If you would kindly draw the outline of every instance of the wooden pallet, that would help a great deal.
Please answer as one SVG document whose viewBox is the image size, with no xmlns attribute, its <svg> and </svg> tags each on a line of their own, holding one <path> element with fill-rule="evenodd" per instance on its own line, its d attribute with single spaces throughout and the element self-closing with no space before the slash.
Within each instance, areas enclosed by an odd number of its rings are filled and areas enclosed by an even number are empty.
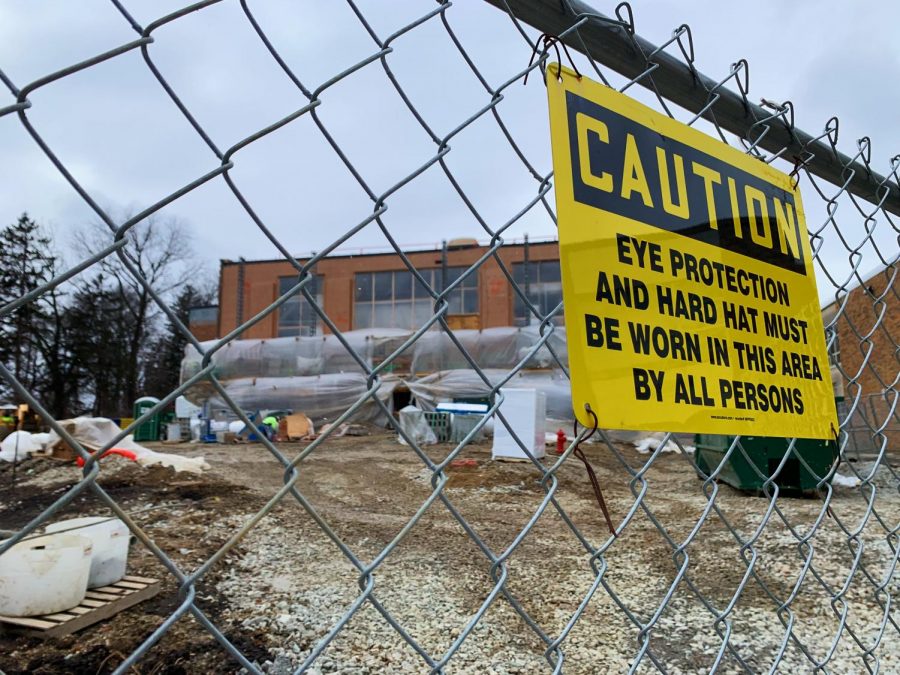
<svg viewBox="0 0 900 675">
<path fill-rule="evenodd" d="M 26 617 L 13 617 L 0 615 L 0 627 L 19 634 L 43 638 L 53 638 L 68 635 L 85 627 L 109 618 L 123 610 L 158 594 L 162 583 L 158 580 L 134 576 L 126 576 L 121 580 L 111 585 L 88 590 L 85 599 L 76 607 L 54 614 Z"/>
</svg>

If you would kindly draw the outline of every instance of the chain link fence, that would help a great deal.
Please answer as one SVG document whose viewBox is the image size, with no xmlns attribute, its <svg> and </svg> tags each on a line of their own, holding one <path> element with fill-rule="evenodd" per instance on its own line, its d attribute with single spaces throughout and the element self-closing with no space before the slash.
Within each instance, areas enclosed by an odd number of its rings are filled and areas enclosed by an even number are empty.
<svg viewBox="0 0 900 675">
<path fill-rule="evenodd" d="M 271 67 L 303 98 L 292 112 L 227 146 L 204 125 L 154 55 L 175 25 L 212 10 L 220 0 L 205 0 L 140 24 L 119 0 L 110 5 L 135 38 L 27 83 L 0 74 L 15 102 L 0 107 L 0 125 L 19 125 L 81 199 L 109 228 L 108 246 L 0 310 L 8 315 L 101 262 L 116 255 L 203 358 L 202 368 L 121 433 L 107 449 L 200 381 L 213 388 L 243 422 L 253 424 L 216 376 L 214 357 L 223 348 L 300 293 L 367 377 L 367 390 L 333 425 L 291 457 L 284 446 L 262 439 L 272 461 L 283 468 L 283 486 L 248 516 L 213 515 L 229 521 L 229 537 L 194 567 L 157 544 L 151 531 L 104 488 L 104 466 L 55 423 L 40 402 L 1 364 L 0 377 L 85 459 L 82 477 L 0 546 L 1 554 L 89 494 L 126 523 L 177 584 L 177 603 L 152 631 L 103 666 L 126 673 L 139 668 L 178 622 L 206 632 L 218 643 L 222 669 L 271 670 L 214 616 L 202 587 L 211 572 L 226 570 L 251 589 L 254 579 L 272 576 L 261 552 L 282 536 L 302 576 L 313 538 L 289 539 L 290 526 L 274 527 L 274 513 L 290 501 L 298 505 L 317 537 L 316 551 L 339 572 L 319 594 L 319 611 L 303 615 L 306 639 L 280 655 L 277 666 L 298 672 L 888 672 L 900 669 L 898 595 L 900 476 L 897 473 L 897 217 L 900 215 L 899 156 L 883 167 L 873 162 L 869 139 L 859 140 L 849 155 L 838 150 L 838 119 L 809 134 L 794 125 L 793 104 L 751 101 L 749 66 L 743 59 L 719 77 L 707 77 L 696 66 L 690 26 L 678 26 L 668 40 L 654 46 L 635 31 L 635 14 L 626 2 L 606 16 L 575 0 L 489 0 L 522 51 L 489 58 L 454 28 L 455 16 L 475 11 L 473 5 L 415 4 L 421 15 L 389 33 L 375 27 L 378 20 L 350 1 L 344 20 L 368 34 L 369 52 L 351 64 L 314 63 L 319 79 L 292 65 L 250 1 L 228 3 L 264 51 Z M 365 405 L 389 406 L 377 394 L 394 360 L 430 330 L 444 331 L 489 390 L 494 425 L 509 425 L 500 412 L 501 390 L 548 343 L 564 312 L 561 304 L 544 316 L 497 253 L 521 219 L 554 220 L 549 152 L 533 159 L 534 138 L 522 139 L 504 117 L 530 73 L 527 89 L 542 89 L 540 72 L 556 51 L 538 35 L 556 36 L 566 44 L 583 73 L 635 96 L 642 86 L 656 108 L 800 177 L 821 291 L 824 283 L 833 300 L 826 328 L 831 349 L 839 343 L 846 401 L 841 407 L 840 459 L 805 501 L 785 497 L 778 478 L 795 455 L 793 441 L 770 475 L 760 474 L 761 496 L 743 496 L 717 482 L 730 457 L 747 456 L 741 438 L 729 446 L 722 465 L 699 468 L 683 439 L 667 433 L 646 455 L 633 452 L 600 429 L 598 442 L 581 446 L 597 466 L 619 537 L 609 536 L 571 455 L 590 430 L 579 431 L 563 454 L 546 461 L 533 458 L 515 470 L 528 476 L 515 507 L 491 530 L 492 521 L 463 504 L 449 464 L 465 453 L 483 423 L 441 456 L 408 438 L 398 449 L 420 465 L 422 496 L 385 536 L 353 537 L 335 523 L 332 507 L 346 497 L 338 488 L 331 504 L 303 485 L 304 473 L 333 448 L 335 431 Z M 117 222 L 56 151 L 36 119 L 38 95 L 85 71 L 135 55 L 205 147 L 210 168 L 125 221 Z M 253 223 L 252 236 L 265 238 L 296 268 L 297 285 L 208 348 L 201 346 L 126 254 L 127 235 L 133 226 L 213 183 L 225 187 Z M 434 313 L 417 331 L 375 367 L 346 340 L 310 290 L 312 267 L 360 232 L 377 229 L 419 282 L 429 287 Z M 313 124 L 320 143 L 310 147 L 307 162 L 338 160 L 370 205 L 356 221 L 335 226 L 331 244 L 301 264 L 289 236 L 265 218 L 265 206 L 241 191 L 241 155 L 293 124 Z M 456 337 L 447 322 L 448 296 L 492 259 L 540 326 L 541 341 L 498 383 Z M 409 259 L 393 232 L 390 208 L 403 200 L 405 187 L 437 179 L 491 240 L 486 253 L 449 286 L 433 288 Z M 401 175 L 387 180 L 365 144 L 342 144 L 328 122 L 329 100 L 348 79 L 379 70 L 387 78 L 381 96 L 395 98 L 411 115 L 406 133 L 425 137 L 431 148 Z M 482 90 L 451 125 L 429 123 L 439 102 L 421 102 L 404 85 L 392 62 L 416 31 L 438 31 Z M 507 147 L 532 182 L 526 199 L 499 174 L 490 190 L 504 196 L 507 215 L 486 214 L 472 196 L 472 178 L 453 166 L 454 146 L 476 125 Z M 355 487 L 375 500 L 398 498 L 405 485 Z M 875 292 L 855 293 L 875 266 L 885 270 Z M 466 539 L 466 549 L 442 549 L 449 530 Z M 409 540 L 428 539 L 418 559 L 407 558 Z M 853 489 L 831 486 L 836 472 L 855 478 Z M 484 509 L 512 509 L 481 491 Z M 267 611 L 288 616 L 298 610 L 290 603 Z"/>
</svg>

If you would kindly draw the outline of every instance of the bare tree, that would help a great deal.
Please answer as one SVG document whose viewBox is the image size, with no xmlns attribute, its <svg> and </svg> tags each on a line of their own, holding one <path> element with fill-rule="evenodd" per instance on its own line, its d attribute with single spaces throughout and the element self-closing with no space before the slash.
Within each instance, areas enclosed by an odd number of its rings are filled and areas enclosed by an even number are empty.
<svg viewBox="0 0 900 675">
<path fill-rule="evenodd" d="M 152 294 L 168 300 L 191 278 L 192 238 L 188 226 L 178 219 L 150 216 L 132 227 L 126 234 L 127 244 L 121 251 L 121 255 L 113 254 L 103 259 L 98 267 L 107 289 L 117 294 L 122 301 L 127 325 L 98 327 L 99 329 L 121 331 L 125 338 L 125 355 L 123 391 L 118 413 L 127 412 L 127 406 L 138 397 L 146 370 L 153 367 L 153 346 L 161 312 Z M 114 242 L 114 235 L 104 223 L 92 223 L 77 233 L 76 248 L 81 255 L 93 254 Z M 131 216 L 127 213 L 121 222 Z"/>
</svg>

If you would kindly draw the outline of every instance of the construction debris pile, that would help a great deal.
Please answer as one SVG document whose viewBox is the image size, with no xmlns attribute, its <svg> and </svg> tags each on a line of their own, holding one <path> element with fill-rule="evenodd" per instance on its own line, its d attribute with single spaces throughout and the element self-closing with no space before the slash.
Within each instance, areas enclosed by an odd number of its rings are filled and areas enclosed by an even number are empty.
<svg viewBox="0 0 900 675">
<path fill-rule="evenodd" d="M 59 425 L 76 442 L 92 453 L 113 444 L 104 454 L 115 454 L 131 460 L 144 467 L 159 465 L 172 468 L 177 472 L 200 473 L 210 467 L 202 457 L 189 458 L 174 454 L 154 451 L 135 442 L 133 435 L 129 434 L 117 440 L 123 431 L 114 421 L 105 418 L 80 417 L 72 419 L 59 421 Z M 15 431 L 0 442 L 0 459 L 9 462 L 20 461 L 29 455 L 37 453 L 62 459 L 81 461 L 81 456 L 58 434 L 52 430 L 48 433 L 32 433 L 25 431 Z"/>
</svg>

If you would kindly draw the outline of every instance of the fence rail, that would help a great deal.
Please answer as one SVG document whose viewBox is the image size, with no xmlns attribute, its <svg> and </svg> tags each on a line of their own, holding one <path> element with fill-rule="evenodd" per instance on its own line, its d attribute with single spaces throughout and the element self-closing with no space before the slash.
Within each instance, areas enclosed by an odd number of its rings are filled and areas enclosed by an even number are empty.
<svg viewBox="0 0 900 675">
<path fill-rule="evenodd" d="M 109 228 L 107 245 L 42 286 L 0 307 L 0 319 L 115 256 L 203 358 L 200 370 L 121 432 L 108 449 L 197 383 L 204 382 L 247 424 L 253 425 L 215 371 L 214 355 L 299 294 L 311 305 L 366 378 L 366 391 L 325 432 L 290 457 L 286 446 L 262 439 L 271 460 L 284 470 L 284 483 L 258 510 L 231 523 L 227 540 L 193 569 L 162 546 L 103 485 L 107 467 L 52 420 L 50 425 L 85 461 L 82 477 L 0 544 L 0 555 L 65 512 L 81 495 L 92 494 L 125 524 L 178 585 L 176 608 L 104 667 L 123 673 L 155 657 L 153 648 L 187 615 L 221 646 L 222 669 L 271 670 L 214 620 L 197 587 L 215 570 L 239 570 L 233 558 L 262 550 L 261 536 L 279 538 L 270 521 L 281 503 L 296 501 L 325 543 L 334 568 L 353 570 L 338 580 L 351 599 L 331 607 L 324 585 L 320 613 L 304 618 L 315 637 L 308 646 L 281 655 L 291 671 L 402 670 L 429 672 L 687 672 L 773 672 L 790 668 L 826 672 L 887 672 L 900 668 L 897 612 L 900 504 L 896 466 L 897 347 L 895 274 L 877 297 L 854 292 L 871 266 L 897 269 L 900 155 L 878 172 L 866 138 L 848 155 L 838 150 L 838 120 L 811 134 L 796 127 L 792 103 L 751 103 L 747 61 L 741 60 L 718 79 L 699 72 L 690 27 L 678 26 L 668 41 L 657 46 L 636 33 L 633 8 L 622 2 L 611 19 L 578 0 L 487 0 L 505 15 L 503 45 L 521 45 L 504 56 L 505 77 L 493 80 L 498 63 L 487 63 L 453 24 L 477 9 L 467 3 L 422 5 L 422 15 L 386 33 L 352 0 L 344 21 L 368 37 L 367 55 L 315 82 L 290 58 L 252 1 L 203 0 L 148 22 L 139 22 L 120 0 L 111 0 L 110 8 L 135 34 L 133 39 L 28 82 L 15 81 L 15 64 L 0 64 L 0 80 L 16 102 L 0 107 L 0 126 L 25 133 L 87 207 Z M 846 402 L 842 409 L 839 462 L 818 479 L 818 500 L 792 500 L 778 487 L 785 467 L 805 463 L 793 439 L 769 475 L 757 470 L 761 496 L 744 497 L 719 484 L 729 460 L 749 456 L 741 438 L 731 441 L 720 465 L 701 470 L 681 437 L 665 433 L 646 455 L 637 455 L 601 429 L 596 443 L 580 447 L 600 466 L 600 483 L 613 486 L 615 537 L 598 528 L 596 514 L 586 520 L 570 487 L 585 476 L 574 471 L 572 456 L 592 430 L 581 430 L 553 462 L 534 458 L 500 412 L 501 388 L 522 371 L 562 322 L 562 305 L 542 309 L 518 283 L 497 252 L 525 214 L 555 222 L 548 152 L 532 158 L 507 120 L 511 87 L 541 88 L 539 74 L 554 53 L 537 34 L 556 36 L 578 53 L 585 73 L 607 82 L 612 72 L 653 92 L 660 110 L 672 116 L 669 103 L 680 106 L 753 155 L 793 171 L 823 220 L 808 224 L 820 280 L 834 295 L 830 340 L 840 339 Z M 519 501 L 514 536 L 501 543 L 488 526 L 465 507 L 450 483 L 450 463 L 466 452 L 488 418 L 439 457 L 400 430 L 406 454 L 421 464 L 427 493 L 372 551 L 333 522 L 334 514 L 299 480 L 311 462 L 327 453 L 340 426 L 366 405 L 376 404 L 389 420 L 392 412 L 378 393 L 393 362 L 429 330 L 444 331 L 490 394 L 490 419 L 508 430 L 531 459 L 520 471 L 540 488 Z M 54 148 L 37 116 L 41 90 L 130 54 L 140 55 L 147 73 L 206 148 L 209 169 L 123 222 L 118 222 Z M 226 189 L 262 236 L 295 268 L 298 283 L 255 316 L 240 307 L 237 327 L 210 346 L 201 345 L 180 321 L 168 299 L 141 274 L 127 249 L 129 231 L 150 217 L 212 183 Z M 303 100 L 293 111 L 228 145 L 200 122 L 155 51 L 172 37 L 166 29 L 221 4 L 235 10 L 269 61 Z M 312 125 L 320 142 L 311 158 L 339 162 L 371 205 L 356 220 L 333 224 L 334 240 L 302 264 L 290 254 L 298 243 L 284 240 L 234 172 L 247 148 L 302 120 Z M 431 317 L 374 367 L 354 349 L 310 289 L 312 266 L 364 230 L 377 230 L 435 302 Z M 404 199 L 404 188 L 434 175 L 464 204 L 468 219 L 490 242 L 487 252 L 452 283 L 433 288 L 398 244 L 388 210 Z M 541 339 L 498 381 L 466 350 L 446 321 L 450 294 L 489 261 L 496 263 L 541 330 Z M 364 70 L 385 76 L 384 96 L 397 99 L 411 114 L 406 133 L 429 138 L 431 154 L 387 185 L 370 169 L 373 149 L 340 142 L 327 116 L 333 91 Z M 484 91 L 466 115 L 442 130 L 432 126 L 392 66 L 407 37 L 428 27 L 440 29 L 454 54 Z M 533 193 L 523 202 L 508 202 L 506 220 L 482 212 L 466 171 L 453 166 L 454 149 L 474 124 L 489 123 L 532 181 Z M 456 557 L 433 569 L 421 558 L 404 576 L 426 590 L 430 611 L 411 619 L 414 592 L 390 571 L 409 540 L 428 530 L 434 511 L 446 516 L 468 540 L 482 574 L 474 601 L 459 602 L 454 590 Z M 341 641 L 358 634 L 398 642 L 403 656 L 367 664 Z M 574 583 L 566 587 L 527 550 L 535 541 L 572 563 Z M 17 397 L 51 420 L 43 403 L 0 362 L 0 377 Z M 862 414 L 870 454 L 861 460 L 855 451 L 860 431 L 848 422 Z M 695 497 L 677 518 L 672 517 L 678 489 Z M 829 482 L 837 471 L 858 482 L 841 493 Z M 446 613 L 451 620 L 439 639 L 431 634 L 430 624 Z M 667 485 L 678 466 L 690 472 L 691 481 Z M 268 571 L 262 562 L 244 575 L 248 584 Z M 294 542 L 298 559 L 311 554 L 304 540 Z M 711 569 L 722 570 L 718 587 L 707 584 Z M 557 370 L 567 376 L 566 364 L 555 353 Z M 382 653 L 377 639 L 361 650 Z M 835 266 L 835 249 L 850 265 Z M 270 647 L 284 647 L 272 630 Z M 493 192 L 504 195 L 503 176 Z M 678 449 L 675 464 L 664 452 Z"/>
</svg>

